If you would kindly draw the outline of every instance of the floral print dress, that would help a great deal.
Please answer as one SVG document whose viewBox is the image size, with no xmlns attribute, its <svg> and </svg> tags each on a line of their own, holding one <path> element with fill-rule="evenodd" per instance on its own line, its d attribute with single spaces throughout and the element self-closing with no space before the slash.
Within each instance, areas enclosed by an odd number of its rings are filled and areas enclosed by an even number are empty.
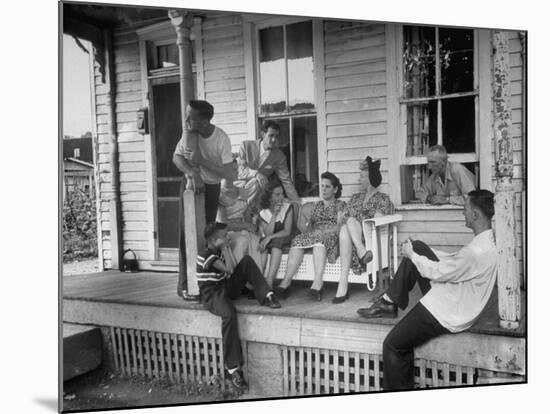
<svg viewBox="0 0 550 414">
<path fill-rule="evenodd" d="M 369 199 L 365 200 L 367 193 L 365 192 L 361 192 L 353 195 L 346 205 L 343 215 L 343 220 L 344 224 L 350 217 L 353 217 L 361 223 L 363 220 L 373 218 L 378 213 L 384 215 L 393 214 L 393 205 L 388 195 L 384 193 L 378 192 L 374 193 Z M 360 274 L 364 271 L 364 267 L 361 265 L 355 246 L 353 246 L 352 251 L 351 269 L 356 274 Z"/>
<path fill-rule="evenodd" d="M 299 234 L 292 240 L 291 247 L 302 248 L 310 248 L 316 246 L 325 246 L 327 253 L 327 261 L 334 264 L 339 254 L 338 245 L 338 234 L 336 229 L 334 228 L 337 223 L 338 213 L 344 211 L 345 203 L 339 199 L 335 199 L 326 206 L 324 202 L 320 201 L 314 204 L 310 219 L 310 230 L 303 233 Z"/>
</svg>

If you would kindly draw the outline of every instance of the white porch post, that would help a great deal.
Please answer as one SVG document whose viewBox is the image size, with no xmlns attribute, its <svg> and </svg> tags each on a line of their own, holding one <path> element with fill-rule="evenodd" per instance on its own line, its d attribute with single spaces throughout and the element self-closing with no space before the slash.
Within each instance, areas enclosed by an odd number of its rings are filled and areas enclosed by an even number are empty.
<svg viewBox="0 0 550 414">
<path fill-rule="evenodd" d="M 194 19 L 191 13 L 180 10 L 173 9 L 168 11 L 168 15 L 175 29 L 177 37 L 176 42 L 179 52 L 180 94 L 181 111 L 182 135 L 186 148 L 197 150 L 197 135 L 188 131 L 185 119 L 185 114 L 186 108 L 190 100 L 194 99 L 195 95 L 193 82 L 192 61 L 192 46 L 190 38 L 191 33 L 191 29 L 194 23 Z M 195 189 L 195 212 L 197 240 L 197 246 L 202 246 L 204 243 L 202 234 L 205 224 L 205 217 L 203 184 L 196 170 L 192 181 L 188 180 L 186 184 L 188 189 Z M 189 267 L 190 259 L 194 265 L 196 257 L 189 257 L 194 253 L 191 253 L 188 245 L 183 248 L 185 237 L 180 234 L 179 262 L 180 284 L 183 277 L 185 277 L 187 284 L 187 292 L 190 297 L 198 297 L 199 291 L 197 281 L 195 277 L 190 277 L 183 267 L 185 262 L 185 267 Z M 187 230 L 180 226 L 180 233 Z M 184 214 L 183 209 L 180 209 L 180 215 Z M 183 203 L 183 192 L 180 196 Z M 184 219 L 180 219 L 180 223 L 184 223 Z"/>
<path fill-rule="evenodd" d="M 518 271 L 515 249 L 516 244 L 514 206 L 514 192 L 512 184 L 513 172 L 513 159 L 511 129 L 512 125 L 512 119 L 510 82 L 509 45 L 507 32 L 494 31 L 492 36 L 493 44 L 493 99 L 494 123 L 493 128 L 495 147 L 495 158 L 497 185 L 496 184 L 495 207 L 496 242 L 498 254 L 498 303 L 500 322 L 500 327 L 512 329 L 519 327 L 520 314 L 520 275 Z"/>
</svg>

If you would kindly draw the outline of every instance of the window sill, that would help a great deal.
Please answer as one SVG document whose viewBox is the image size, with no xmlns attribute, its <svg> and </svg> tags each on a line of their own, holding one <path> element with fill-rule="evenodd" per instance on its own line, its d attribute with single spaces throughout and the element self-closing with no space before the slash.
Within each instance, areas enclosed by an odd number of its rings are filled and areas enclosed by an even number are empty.
<svg viewBox="0 0 550 414">
<path fill-rule="evenodd" d="M 439 205 L 435 205 L 419 203 L 412 203 L 408 204 L 404 204 L 395 206 L 395 210 L 398 211 L 424 210 L 453 210 L 462 211 L 464 206 L 449 204 Z"/>
</svg>

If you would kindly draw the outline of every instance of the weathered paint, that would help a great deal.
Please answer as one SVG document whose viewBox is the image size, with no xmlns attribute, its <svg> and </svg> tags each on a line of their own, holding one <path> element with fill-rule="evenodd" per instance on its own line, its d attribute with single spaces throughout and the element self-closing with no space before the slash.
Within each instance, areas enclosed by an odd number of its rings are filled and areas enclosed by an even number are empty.
<svg viewBox="0 0 550 414">
<path fill-rule="evenodd" d="M 498 290 L 500 323 L 502 327 L 513 329 L 519 327 L 520 313 L 520 276 L 518 271 L 515 248 L 516 243 L 514 207 L 514 189 L 512 184 L 513 170 L 513 152 L 511 135 L 512 119 L 510 77 L 510 61 L 508 32 L 494 31 L 493 36 L 493 94 L 495 157 L 497 183 L 495 199 L 495 211 L 496 241 L 498 256 Z"/>
</svg>

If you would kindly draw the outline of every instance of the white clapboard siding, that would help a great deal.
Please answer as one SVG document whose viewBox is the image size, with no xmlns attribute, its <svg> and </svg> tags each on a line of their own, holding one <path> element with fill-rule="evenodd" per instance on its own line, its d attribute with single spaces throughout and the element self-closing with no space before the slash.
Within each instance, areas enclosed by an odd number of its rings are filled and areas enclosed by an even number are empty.
<svg viewBox="0 0 550 414">
<path fill-rule="evenodd" d="M 388 182 L 388 150 L 386 96 L 385 25 L 362 22 L 349 22 L 325 21 L 324 26 L 325 68 L 325 80 L 327 156 L 328 169 L 339 177 L 343 185 L 342 198 L 346 199 L 359 190 L 358 175 L 360 161 L 368 155 L 381 161 L 382 185 L 380 189 L 387 192 Z"/>
<path fill-rule="evenodd" d="M 145 152 L 144 137 L 136 132 L 136 112 L 142 106 L 141 95 L 141 79 L 138 42 L 135 32 L 126 29 L 115 31 L 113 42 L 116 90 L 115 99 L 116 122 L 119 156 L 120 194 L 122 215 L 123 249 L 131 248 L 135 250 L 141 260 L 151 260 L 151 253 L 148 249 L 150 235 L 144 230 L 149 227 L 147 210 Z M 95 73 L 96 97 L 96 122 L 98 133 L 98 167 L 99 171 L 100 211 L 102 227 L 103 250 L 102 255 L 104 267 L 108 269 L 111 265 L 111 253 L 110 232 L 112 227 L 110 221 L 111 176 L 110 165 L 110 133 L 108 124 L 107 87 L 102 82 L 102 78 L 97 66 Z"/>
<path fill-rule="evenodd" d="M 247 137 L 247 115 L 245 74 L 244 61 L 244 39 L 242 29 L 242 18 L 238 15 L 217 15 L 213 14 L 208 16 L 203 20 L 202 31 L 205 99 L 213 104 L 215 114 L 212 122 L 226 132 L 230 138 L 233 148 L 237 149 L 239 144 Z"/>
<path fill-rule="evenodd" d="M 512 136 L 513 160 L 513 183 L 515 195 L 515 214 L 516 227 L 515 231 L 516 235 L 516 253 L 519 263 L 521 272 L 523 273 L 523 229 L 522 214 L 521 193 L 525 190 L 524 179 L 524 171 L 526 167 L 523 161 L 524 142 L 523 131 L 524 126 L 522 123 L 523 107 L 522 84 L 523 80 L 522 55 L 522 47 L 518 31 L 509 31 L 509 37 L 511 94 L 512 122 L 511 132 Z M 496 181 L 494 164 L 495 160 L 494 145 L 493 141 L 492 149 L 493 177 L 493 189 L 496 185 Z"/>
<path fill-rule="evenodd" d="M 427 210 L 400 210 L 397 212 L 403 216 L 403 221 L 399 224 L 398 239 L 398 243 L 401 243 L 410 237 L 416 240 L 422 240 L 430 246 L 436 249 L 446 251 L 455 251 L 471 241 L 473 237 L 473 233 L 464 224 L 464 218 L 461 209 L 431 209 Z"/>
</svg>

